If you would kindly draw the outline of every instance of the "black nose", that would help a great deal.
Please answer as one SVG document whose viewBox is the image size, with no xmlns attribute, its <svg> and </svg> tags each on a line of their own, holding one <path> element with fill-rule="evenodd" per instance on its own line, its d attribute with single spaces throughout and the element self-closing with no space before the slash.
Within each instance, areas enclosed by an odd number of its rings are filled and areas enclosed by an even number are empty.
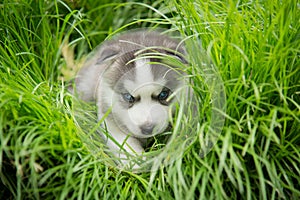
<svg viewBox="0 0 300 200">
<path fill-rule="evenodd" d="M 147 135 L 152 134 L 154 127 L 154 125 L 150 124 L 152 125 L 146 125 L 139 127 L 141 128 L 141 132 L 145 135 Z"/>
</svg>

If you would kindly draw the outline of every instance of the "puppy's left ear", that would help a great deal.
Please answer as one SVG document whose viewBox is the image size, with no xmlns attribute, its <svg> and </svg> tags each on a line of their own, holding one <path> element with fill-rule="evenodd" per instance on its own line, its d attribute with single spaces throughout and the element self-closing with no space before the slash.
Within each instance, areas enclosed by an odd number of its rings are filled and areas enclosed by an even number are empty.
<svg viewBox="0 0 300 200">
<path fill-rule="evenodd" d="M 188 62 L 185 57 L 185 54 L 173 52 L 171 53 L 167 53 L 170 55 L 174 57 L 180 61 L 180 62 L 184 64 L 188 64 Z"/>
<path fill-rule="evenodd" d="M 117 56 L 119 52 L 119 50 L 112 48 L 108 47 L 104 47 L 100 53 L 99 54 L 99 58 L 98 56 L 96 64 L 99 64 L 108 60 L 111 60 Z"/>
<path fill-rule="evenodd" d="M 187 61 L 185 56 L 187 55 L 185 49 L 181 47 L 182 48 L 178 49 L 175 51 L 171 50 L 173 51 L 167 51 L 167 54 L 177 59 L 183 64 L 188 64 L 188 61 Z"/>
</svg>

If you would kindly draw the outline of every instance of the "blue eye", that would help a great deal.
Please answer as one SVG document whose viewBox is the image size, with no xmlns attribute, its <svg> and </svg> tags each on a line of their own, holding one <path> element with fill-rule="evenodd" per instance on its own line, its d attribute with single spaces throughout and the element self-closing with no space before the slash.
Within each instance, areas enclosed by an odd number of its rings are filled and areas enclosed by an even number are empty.
<svg viewBox="0 0 300 200">
<path fill-rule="evenodd" d="M 170 91 L 168 90 L 164 90 L 161 92 L 160 93 L 158 96 L 158 100 L 160 101 L 164 101 L 169 97 Z"/>
<path fill-rule="evenodd" d="M 130 103 L 134 103 L 135 102 L 135 98 L 130 94 L 129 93 L 126 93 L 122 94 L 123 99 L 127 102 Z"/>
</svg>

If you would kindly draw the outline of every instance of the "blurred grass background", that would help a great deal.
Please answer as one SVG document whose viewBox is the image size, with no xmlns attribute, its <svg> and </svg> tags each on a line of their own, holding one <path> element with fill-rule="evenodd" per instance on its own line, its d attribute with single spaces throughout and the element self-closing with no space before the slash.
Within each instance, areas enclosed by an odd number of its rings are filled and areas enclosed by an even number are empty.
<svg viewBox="0 0 300 200">
<path fill-rule="evenodd" d="M 255 1 L 230 0 L 222 1 L 190 0 L 165 0 L 136 2 L 132 1 L 125 2 L 100 0 L 39 1 L 35 0 L 5 0 L 0 3 L 0 178 L 0 199 L 300 199 L 300 193 L 300 43 L 300 3 L 296 0 L 281 1 L 277 0 Z M 76 73 L 64 68 L 73 66 L 75 71 L 87 54 L 113 32 L 142 27 L 160 27 L 179 31 L 184 39 L 193 35 L 197 37 L 219 71 L 224 81 L 227 99 L 227 105 L 225 125 L 217 143 L 209 154 L 203 158 L 199 157 L 199 140 L 194 141 L 172 165 L 160 167 L 159 171 L 155 173 L 148 172 L 137 174 L 108 167 L 99 158 L 92 154 L 78 135 L 78 127 L 73 119 L 74 101 L 72 96 L 67 92 L 65 80 L 71 78 Z"/>
</svg>

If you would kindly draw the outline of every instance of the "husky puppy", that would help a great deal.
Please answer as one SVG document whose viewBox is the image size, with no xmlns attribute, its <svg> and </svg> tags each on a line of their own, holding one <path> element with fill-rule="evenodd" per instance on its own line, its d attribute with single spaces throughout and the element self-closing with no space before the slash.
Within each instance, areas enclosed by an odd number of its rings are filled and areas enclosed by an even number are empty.
<svg viewBox="0 0 300 200">
<path fill-rule="evenodd" d="M 79 72 L 75 81 L 76 91 L 81 99 L 87 101 L 95 101 L 97 105 L 97 112 L 99 120 L 106 116 L 104 125 L 107 129 L 107 133 L 102 133 L 107 145 L 116 156 L 122 159 L 126 158 L 126 152 L 132 155 L 140 155 L 144 152 L 143 144 L 144 140 L 157 134 L 161 133 L 167 129 L 169 125 L 169 110 L 170 104 L 176 100 L 177 91 L 182 85 L 182 73 L 176 67 L 164 61 L 164 57 L 171 57 L 181 63 L 185 63 L 184 57 L 185 51 L 179 42 L 157 32 L 141 31 L 131 32 L 119 36 L 111 40 L 106 41 L 95 51 L 93 56 L 87 61 L 85 65 Z M 122 164 L 127 163 L 126 159 Z"/>
</svg>

